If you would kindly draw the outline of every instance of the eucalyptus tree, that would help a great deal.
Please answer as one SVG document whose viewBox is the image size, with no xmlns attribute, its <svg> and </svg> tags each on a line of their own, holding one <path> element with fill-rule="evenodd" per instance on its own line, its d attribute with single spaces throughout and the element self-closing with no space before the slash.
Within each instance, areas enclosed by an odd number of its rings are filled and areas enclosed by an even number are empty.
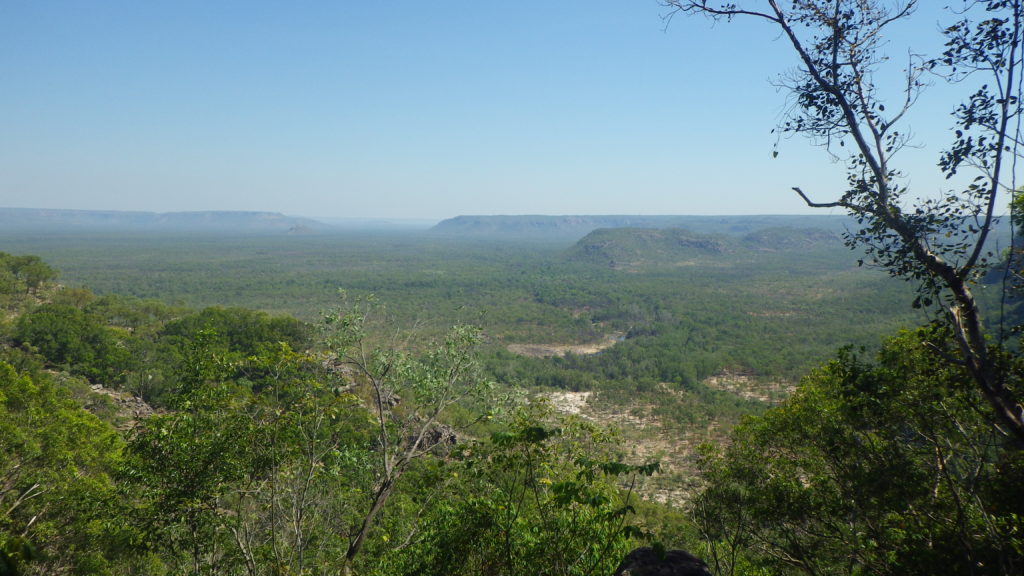
<svg viewBox="0 0 1024 576">
<path fill-rule="evenodd" d="M 479 330 L 468 326 L 457 326 L 451 329 L 442 342 L 431 347 L 423 355 L 409 352 L 410 342 L 395 338 L 383 344 L 377 339 L 388 324 L 381 325 L 384 308 L 371 301 L 325 315 L 325 342 L 330 352 L 329 361 L 357 394 L 365 394 L 374 422 L 372 480 L 362 509 L 349 533 L 349 544 L 344 555 L 343 573 L 348 574 L 383 511 L 398 489 L 400 481 L 416 462 L 430 455 L 440 455 L 455 444 L 454 431 L 444 423 L 451 412 L 472 398 L 486 393 L 491 384 L 482 377 L 474 350 L 482 337 Z"/>
<path fill-rule="evenodd" d="M 489 441 L 467 443 L 458 453 L 452 474 L 460 479 L 452 494 L 429 509 L 420 535 L 387 567 L 387 574 L 508 575 L 594 576 L 612 573 L 635 539 L 649 536 L 633 522 L 634 487 L 659 469 L 657 461 L 633 466 L 620 461 L 621 435 L 573 415 L 558 417 L 549 403 L 535 401 L 512 410 L 502 421 L 504 430 L 492 434 Z"/>
<path fill-rule="evenodd" d="M 1001 368 L 991 342 L 972 286 L 993 262 L 993 232 L 1004 194 L 1015 192 L 1013 168 L 1021 138 L 1022 0 L 966 0 L 950 14 L 953 21 L 944 28 L 945 46 L 942 53 L 913 60 L 902 71 L 902 81 L 889 86 L 878 81 L 896 61 L 885 54 L 888 31 L 914 15 L 918 0 L 773 0 L 722 2 L 703 0 L 662 0 L 670 18 L 677 14 L 697 14 L 724 21 L 747 17 L 773 27 L 791 48 L 797 68 L 780 78 L 780 84 L 790 91 L 793 105 L 778 127 L 783 134 L 803 135 L 826 148 L 827 152 L 846 161 L 848 188 L 821 201 L 818 192 L 792 188 L 809 207 L 846 209 L 862 226 L 846 235 L 848 244 L 866 249 L 867 259 L 895 276 L 918 283 L 917 306 L 938 302 L 955 335 L 954 345 L 929 344 L 935 353 L 950 362 L 964 366 L 997 417 L 997 427 L 1019 447 L 1024 447 L 1024 418 L 1018 381 Z M 962 189 L 945 192 L 941 197 L 908 202 L 908 176 L 897 165 L 897 152 L 910 143 L 907 116 L 925 87 L 923 74 L 933 74 L 965 90 L 963 100 L 951 111 L 955 126 L 953 140 L 939 156 L 937 165 L 953 183 L 970 171 L 974 175 Z"/>
<path fill-rule="evenodd" d="M 243 409 L 251 423 L 244 450 L 248 455 L 246 477 L 220 501 L 220 521 L 231 537 L 241 567 L 248 576 L 283 573 L 296 574 L 330 574 L 345 550 L 348 518 L 360 511 L 355 509 L 359 472 L 367 458 L 368 414 L 352 394 L 334 393 L 316 354 L 294 352 L 283 341 L 235 364 L 242 385 L 253 392 Z"/>
<path fill-rule="evenodd" d="M 39 256 L 31 255 L 13 255 L 0 251 L 0 294 L 7 294 L 19 291 L 26 294 L 31 294 L 37 290 L 46 283 L 54 280 L 57 276 L 57 272 L 43 261 Z"/>
<path fill-rule="evenodd" d="M 233 379 L 226 349 L 217 341 L 215 332 L 203 330 L 195 334 L 182 351 L 182 363 L 178 370 L 178 387 L 169 400 L 170 411 L 149 416 L 132 431 L 120 474 L 123 484 L 131 489 L 133 516 L 145 547 L 160 551 L 166 565 L 177 574 L 229 574 L 236 560 L 227 553 L 234 549 L 234 544 L 223 528 L 223 500 L 233 494 L 250 472 L 253 460 L 247 440 L 253 435 L 253 424 L 242 409 L 248 399 L 249 393 Z"/>
</svg>

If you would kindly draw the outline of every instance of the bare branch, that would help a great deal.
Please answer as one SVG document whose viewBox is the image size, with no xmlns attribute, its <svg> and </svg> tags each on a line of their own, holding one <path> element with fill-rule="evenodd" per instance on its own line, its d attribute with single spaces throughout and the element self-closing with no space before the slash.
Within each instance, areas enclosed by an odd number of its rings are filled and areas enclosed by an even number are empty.
<svg viewBox="0 0 1024 576">
<path fill-rule="evenodd" d="M 770 14 L 756 11 L 742 9 L 723 5 L 717 8 L 708 5 L 707 0 L 663 0 L 662 5 L 671 9 L 670 15 L 666 16 L 670 19 L 674 13 L 700 13 L 713 18 L 725 18 L 730 19 L 736 16 L 748 16 L 762 18 L 778 23 L 777 19 Z"/>
<path fill-rule="evenodd" d="M 800 187 L 792 187 L 809 207 L 818 208 L 843 208 L 857 212 L 862 212 L 866 209 L 860 206 L 854 205 L 842 200 L 833 202 L 826 202 L 824 203 L 811 201 L 808 196 L 804 193 Z"/>
</svg>

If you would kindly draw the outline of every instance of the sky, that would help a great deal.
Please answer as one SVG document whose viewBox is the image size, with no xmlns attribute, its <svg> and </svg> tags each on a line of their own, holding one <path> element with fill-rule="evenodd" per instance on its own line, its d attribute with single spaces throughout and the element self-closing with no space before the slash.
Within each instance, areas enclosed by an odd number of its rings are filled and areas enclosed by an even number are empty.
<svg viewBox="0 0 1024 576">
<path fill-rule="evenodd" d="M 702 18 L 677 16 L 668 24 L 658 0 L 522 0 L 515 3 L 459 0 L 216 1 L 0 0 L 0 207 L 144 211 L 255 210 L 315 217 L 437 220 L 463 214 L 791 214 L 811 212 L 790 189 L 796 185 L 823 202 L 839 195 L 845 182 L 844 169 L 819 148 L 799 138 L 779 140 L 772 130 L 787 110 L 787 96 L 772 81 L 796 64 L 792 53 L 771 27 L 752 21 L 714 24 Z M 934 195 L 946 186 L 935 166 L 939 145 L 948 141 L 951 108 L 960 94 L 935 85 L 920 100 L 909 122 L 915 146 L 897 158 L 916 194 Z M 921 52 L 940 46 L 941 3 L 926 0 L 913 21 L 895 31 L 890 45 L 898 74 L 910 46 Z"/>
</svg>

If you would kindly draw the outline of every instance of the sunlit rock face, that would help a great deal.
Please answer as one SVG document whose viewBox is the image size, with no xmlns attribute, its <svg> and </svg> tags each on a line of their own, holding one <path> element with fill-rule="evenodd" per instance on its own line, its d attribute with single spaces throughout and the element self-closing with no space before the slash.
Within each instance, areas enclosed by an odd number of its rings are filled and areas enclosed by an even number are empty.
<svg viewBox="0 0 1024 576">
<path fill-rule="evenodd" d="M 659 554 L 656 550 L 650 547 L 642 547 L 634 550 L 628 554 L 615 572 L 614 576 L 712 576 L 704 562 L 687 552 L 680 550 L 669 550 Z"/>
</svg>

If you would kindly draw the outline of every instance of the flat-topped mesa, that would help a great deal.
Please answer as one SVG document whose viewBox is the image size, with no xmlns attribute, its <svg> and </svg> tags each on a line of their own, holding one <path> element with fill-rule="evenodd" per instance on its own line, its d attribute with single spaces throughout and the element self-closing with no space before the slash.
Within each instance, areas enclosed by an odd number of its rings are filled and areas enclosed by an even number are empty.
<svg viewBox="0 0 1024 576">
<path fill-rule="evenodd" d="M 684 228 L 699 234 L 720 234 L 740 236 L 766 228 L 819 228 L 837 234 L 853 224 L 853 220 L 845 216 L 819 215 L 753 215 L 731 216 L 655 215 L 463 215 L 441 221 L 430 230 L 433 235 L 575 241 L 598 229 L 605 228 Z"/>
</svg>

